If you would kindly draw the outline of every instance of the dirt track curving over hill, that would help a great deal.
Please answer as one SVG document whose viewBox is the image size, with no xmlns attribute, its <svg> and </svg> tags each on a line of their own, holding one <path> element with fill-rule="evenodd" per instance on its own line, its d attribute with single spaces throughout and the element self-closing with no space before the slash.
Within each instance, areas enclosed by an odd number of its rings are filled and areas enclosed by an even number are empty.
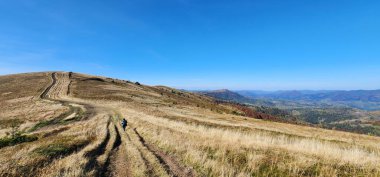
<svg viewBox="0 0 380 177">
<path fill-rule="evenodd" d="M 52 83 L 41 95 L 41 98 L 53 101 L 57 101 L 63 104 L 74 105 L 79 105 L 86 108 L 85 114 L 89 117 L 82 118 L 90 121 L 99 116 L 108 117 L 106 133 L 105 139 L 97 147 L 83 153 L 83 158 L 88 162 L 85 162 L 84 174 L 93 174 L 103 176 L 134 176 L 131 172 L 127 161 L 128 157 L 126 151 L 126 144 L 134 146 L 133 148 L 139 149 L 140 153 L 140 158 L 144 159 L 144 163 L 147 167 L 146 175 L 156 175 L 160 176 L 164 174 L 168 176 L 193 176 L 193 172 L 191 170 L 182 168 L 173 158 L 160 151 L 152 145 L 147 146 L 145 142 L 133 127 L 128 127 L 129 130 L 124 132 L 118 124 L 117 116 L 110 109 L 88 102 L 71 99 L 67 94 L 69 89 L 70 81 L 70 73 L 52 73 L 51 77 Z M 139 137 L 132 140 L 129 138 L 124 138 L 132 136 Z M 165 169 L 166 173 L 157 172 L 163 169 Z M 131 128 L 135 131 L 129 131 Z M 129 136 L 128 133 L 134 134 Z M 133 141 L 129 143 L 125 141 Z"/>
</svg>

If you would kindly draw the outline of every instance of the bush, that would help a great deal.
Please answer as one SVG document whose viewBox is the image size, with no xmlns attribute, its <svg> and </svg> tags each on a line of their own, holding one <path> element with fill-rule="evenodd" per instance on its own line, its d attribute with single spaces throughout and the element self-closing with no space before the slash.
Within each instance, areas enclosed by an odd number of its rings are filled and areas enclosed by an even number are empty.
<svg viewBox="0 0 380 177">
<path fill-rule="evenodd" d="M 37 140 L 38 138 L 37 136 L 23 135 L 22 134 L 18 132 L 12 137 L 13 136 L 9 137 L 0 138 L 0 148 L 6 147 L 7 146 L 11 146 L 25 142 L 29 142 Z"/>
<path fill-rule="evenodd" d="M 31 132 L 43 127 L 53 124 L 54 120 L 43 120 L 39 122 L 30 129 L 29 132 Z"/>
<path fill-rule="evenodd" d="M 41 146 L 32 151 L 40 155 L 42 155 L 47 157 L 51 157 L 64 156 L 73 153 L 73 152 L 86 146 L 90 141 L 88 140 L 73 140 L 73 137 L 66 137 L 62 139 L 60 139 L 55 141 L 50 144 Z"/>
<path fill-rule="evenodd" d="M 36 149 L 35 152 L 37 152 L 37 153 L 45 156 L 49 156 L 64 155 L 70 153 L 72 150 L 73 149 L 69 146 L 68 145 L 59 143 L 60 144 L 51 144 L 45 147 L 41 147 Z"/>
<path fill-rule="evenodd" d="M 243 115 L 244 117 L 244 114 L 238 112 L 234 110 L 231 112 L 231 113 L 235 115 L 242 116 Z"/>
<path fill-rule="evenodd" d="M 19 132 L 19 128 L 21 123 L 18 119 L 13 119 L 11 123 L 11 131 L 7 133 L 7 136 L 3 138 L 0 138 L 0 148 L 2 148 L 8 146 L 12 146 L 21 143 L 25 142 L 29 142 L 37 140 L 38 138 L 37 136 L 25 135 L 24 136 L 20 130 Z"/>
</svg>

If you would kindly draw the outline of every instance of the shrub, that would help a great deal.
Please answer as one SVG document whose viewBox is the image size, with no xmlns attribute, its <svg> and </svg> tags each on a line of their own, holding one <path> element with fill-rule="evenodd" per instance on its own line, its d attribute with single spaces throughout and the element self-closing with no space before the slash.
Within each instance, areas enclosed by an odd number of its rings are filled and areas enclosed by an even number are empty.
<svg viewBox="0 0 380 177">
<path fill-rule="evenodd" d="M 50 144 L 39 147 L 34 150 L 35 153 L 48 157 L 52 157 L 63 156 L 67 155 L 77 150 L 82 148 L 87 145 L 90 141 L 88 140 L 72 140 L 72 137 L 65 137 L 65 138 L 55 141 Z"/>
<path fill-rule="evenodd" d="M 20 120 L 16 119 L 12 119 L 10 123 L 11 130 L 9 131 L 11 132 L 7 132 L 7 136 L 2 138 L 0 138 L 0 148 L 2 148 L 8 146 L 12 146 L 21 143 L 25 142 L 29 142 L 34 141 L 38 139 L 37 136 L 25 135 L 23 135 L 21 131 L 19 131 L 20 124 L 22 123 Z"/>
<path fill-rule="evenodd" d="M 38 137 L 33 135 L 23 135 L 19 132 L 18 132 L 13 136 L 9 136 L 2 138 L 0 138 L 0 148 L 6 147 L 7 146 L 11 146 L 25 142 L 29 142 L 34 141 L 38 139 Z"/>
<path fill-rule="evenodd" d="M 51 144 L 47 146 L 38 148 L 34 151 L 37 153 L 46 156 L 51 156 L 62 155 L 70 153 L 73 150 L 70 147 L 70 146 L 60 143 L 56 144 Z"/>
<path fill-rule="evenodd" d="M 233 109 L 232 114 L 236 115 L 240 115 L 241 114 L 236 111 L 234 110 Z"/>
</svg>

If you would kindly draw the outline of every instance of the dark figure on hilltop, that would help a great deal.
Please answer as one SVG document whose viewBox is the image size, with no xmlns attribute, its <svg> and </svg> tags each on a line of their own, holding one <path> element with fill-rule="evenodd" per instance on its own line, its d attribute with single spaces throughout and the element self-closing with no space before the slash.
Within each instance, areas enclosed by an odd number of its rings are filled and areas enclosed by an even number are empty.
<svg viewBox="0 0 380 177">
<path fill-rule="evenodd" d="M 127 125 L 127 121 L 124 117 L 121 123 L 122 126 L 124 131 L 125 131 Z"/>
</svg>

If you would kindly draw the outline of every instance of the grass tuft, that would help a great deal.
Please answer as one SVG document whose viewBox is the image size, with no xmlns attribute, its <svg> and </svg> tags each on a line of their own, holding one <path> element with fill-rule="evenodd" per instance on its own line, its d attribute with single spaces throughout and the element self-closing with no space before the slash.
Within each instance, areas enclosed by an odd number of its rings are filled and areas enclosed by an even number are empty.
<svg viewBox="0 0 380 177">
<path fill-rule="evenodd" d="M 90 142 L 82 140 L 76 141 L 65 139 L 69 137 L 65 137 L 64 139 L 58 140 L 55 141 L 50 144 L 46 145 L 36 148 L 33 152 L 39 154 L 37 155 L 42 155 L 47 157 L 51 157 L 64 156 L 69 154 L 79 149 L 80 149 L 89 143 Z"/>
</svg>

